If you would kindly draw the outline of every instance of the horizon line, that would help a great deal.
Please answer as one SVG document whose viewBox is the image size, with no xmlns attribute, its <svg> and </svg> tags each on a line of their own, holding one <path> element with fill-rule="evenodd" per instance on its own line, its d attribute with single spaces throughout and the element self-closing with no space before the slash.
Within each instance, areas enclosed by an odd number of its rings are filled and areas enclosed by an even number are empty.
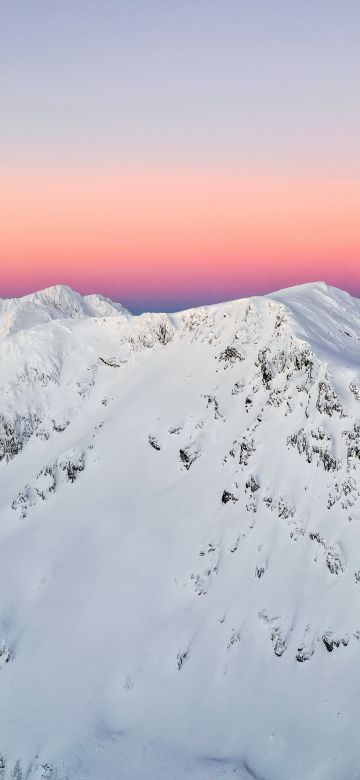
<svg viewBox="0 0 360 780">
<path fill-rule="evenodd" d="M 175 314 L 188 310 L 234 302 L 251 298 L 259 298 L 272 296 L 285 292 L 302 288 L 308 288 L 313 286 L 336 290 L 344 293 L 355 299 L 360 299 L 360 290 L 355 292 L 340 286 L 328 283 L 323 279 L 315 279 L 310 281 L 273 288 L 267 291 L 245 293 L 240 295 L 230 296 L 215 300 L 207 300 L 186 305 L 186 299 L 190 296 L 184 296 L 184 306 L 178 301 L 166 309 L 166 302 L 155 302 L 155 306 L 147 308 L 142 305 L 131 304 L 126 303 L 126 298 L 111 297 L 97 290 L 93 290 L 82 292 L 75 287 L 64 282 L 59 282 L 43 287 L 37 288 L 19 295 L 10 295 L 2 296 L 0 287 L 0 300 L 5 301 L 20 300 L 55 289 L 60 288 L 71 291 L 84 298 L 95 295 L 110 301 L 121 305 L 128 311 L 135 316 L 147 313 L 158 313 Z"/>
</svg>

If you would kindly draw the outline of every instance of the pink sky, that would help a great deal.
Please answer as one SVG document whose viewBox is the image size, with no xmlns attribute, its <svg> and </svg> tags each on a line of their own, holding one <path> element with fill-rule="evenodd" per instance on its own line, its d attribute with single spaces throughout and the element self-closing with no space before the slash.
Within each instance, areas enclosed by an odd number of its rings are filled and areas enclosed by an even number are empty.
<svg viewBox="0 0 360 780">
<path fill-rule="evenodd" d="M 319 279 L 360 293 L 360 222 L 359 218 L 360 184 L 356 179 L 328 177 L 321 173 L 309 175 L 270 172 L 258 174 L 202 169 L 150 168 L 72 167 L 2 168 L 0 196 L 0 296 L 14 295 L 55 283 L 67 283 L 82 291 L 96 290 L 140 307 L 148 301 L 172 308 L 186 300 L 203 302 L 263 291 L 306 281 Z"/>
</svg>

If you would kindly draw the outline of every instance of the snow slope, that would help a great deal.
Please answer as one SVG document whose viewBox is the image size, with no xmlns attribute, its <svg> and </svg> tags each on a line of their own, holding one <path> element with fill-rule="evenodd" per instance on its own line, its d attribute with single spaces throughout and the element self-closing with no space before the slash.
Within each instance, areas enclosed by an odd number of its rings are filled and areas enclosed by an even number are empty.
<svg viewBox="0 0 360 780">
<path fill-rule="evenodd" d="M 0 780 L 210 780 L 229 777 L 245 780 L 355 780 L 359 777 L 360 651 L 360 301 L 319 282 L 269 295 L 171 314 L 145 314 L 134 318 L 121 306 L 98 296 L 83 297 L 66 287 L 55 287 L 15 301 L 0 300 Z"/>
</svg>

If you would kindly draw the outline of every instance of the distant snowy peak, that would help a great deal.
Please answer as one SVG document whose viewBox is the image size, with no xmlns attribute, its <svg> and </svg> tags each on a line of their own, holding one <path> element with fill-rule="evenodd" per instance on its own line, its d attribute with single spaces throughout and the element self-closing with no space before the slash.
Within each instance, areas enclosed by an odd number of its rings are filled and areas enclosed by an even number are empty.
<svg viewBox="0 0 360 780">
<path fill-rule="evenodd" d="M 83 300 L 87 305 L 89 309 L 93 312 L 93 316 L 101 316 L 105 317 L 114 316 L 121 314 L 127 317 L 132 317 L 131 313 L 121 304 L 99 294 L 92 294 L 84 296 Z"/>
<path fill-rule="evenodd" d="M 0 299 L 0 337 L 8 335 L 58 319 L 81 319 L 91 317 L 131 316 L 129 312 L 120 304 L 111 301 L 100 295 L 83 296 L 66 285 L 58 285 L 18 298 Z"/>
</svg>

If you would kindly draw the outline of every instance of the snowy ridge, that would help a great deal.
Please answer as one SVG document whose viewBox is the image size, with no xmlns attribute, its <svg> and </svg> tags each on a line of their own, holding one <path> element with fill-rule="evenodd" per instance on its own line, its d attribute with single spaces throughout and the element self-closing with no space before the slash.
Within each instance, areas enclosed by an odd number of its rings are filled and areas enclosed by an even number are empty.
<svg viewBox="0 0 360 780">
<path fill-rule="evenodd" d="M 0 304 L 0 779 L 37 780 L 148 780 L 233 778 L 267 780 L 356 780 L 360 754 L 358 744 L 360 628 L 360 301 L 320 282 L 276 293 L 172 314 L 146 314 L 136 317 L 102 296 L 83 296 L 61 286 Z"/>
<path fill-rule="evenodd" d="M 0 337 L 55 320 L 62 319 L 74 319 L 101 316 L 112 316 L 121 315 L 130 316 L 126 309 L 119 304 L 113 302 L 101 295 L 90 295 L 82 297 L 79 293 L 64 285 L 57 285 L 21 298 L 9 299 L 0 299 Z"/>
</svg>

